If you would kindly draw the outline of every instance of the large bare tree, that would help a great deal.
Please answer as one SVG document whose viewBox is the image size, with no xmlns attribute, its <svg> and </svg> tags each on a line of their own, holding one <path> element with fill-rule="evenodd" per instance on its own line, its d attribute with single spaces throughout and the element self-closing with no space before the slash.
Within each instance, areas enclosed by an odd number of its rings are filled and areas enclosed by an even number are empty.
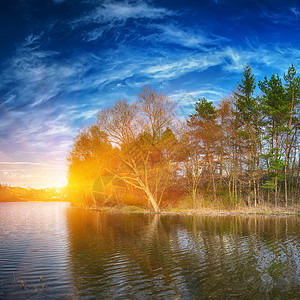
<svg viewBox="0 0 300 300">
<path fill-rule="evenodd" d="M 124 100 L 116 102 L 114 106 L 98 112 L 98 125 L 101 130 L 107 133 L 109 140 L 117 145 L 121 151 L 119 158 L 122 164 L 115 175 L 133 187 L 142 191 L 145 197 L 155 212 L 159 212 L 159 206 L 164 192 L 172 175 L 172 169 L 174 165 L 172 159 L 172 153 L 177 140 L 171 129 L 175 110 L 175 104 L 166 95 L 157 93 L 148 86 L 143 86 L 142 90 L 136 102 L 131 104 Z"/>
</svg>

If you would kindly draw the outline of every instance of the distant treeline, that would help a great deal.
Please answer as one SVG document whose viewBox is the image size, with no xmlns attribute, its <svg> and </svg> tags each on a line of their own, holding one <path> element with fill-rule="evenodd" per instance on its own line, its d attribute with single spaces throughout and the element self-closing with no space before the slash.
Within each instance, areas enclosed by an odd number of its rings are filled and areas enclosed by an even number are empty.
<svg viewBox="0 0 300 300">
<path fill-rule="evenodd" d="M 256 82 L 250 66 L 246 65 L 240 81 L 232 94 L 219 100 L 216 106 L 205 98 L 198 99 L 193 113 L 184 121 L 176 113 L 176 104 L 165 95 L 159 93 L 144 85 L 135 102 L 129 103 L 125 100 L 119 100 L 113 106 L 99 111 L 96 124 L 80 130 L 76 138 L 68 159 L 69 164 L 68 179 L 69 196 L 76 203 L 85 206 L 114 205 L 119 204 L 137 204 L 148 205 L 156 212 L 163 206 L 173 206 L 181 204 L 196 208 L 209 204 L 218 205 L 244 205 L 255 206 L 259 204 L 288 205 L 297 203 L 299 196 L 300 149 L 299 138 L 299 116 L 300 78 L 292 64 L 283 78 L 274 74 L 269 78 Z"/>
<path fill-rule="evenodd" d="M 28 188 L 16 187 L 12 187 L 8 185 L 4 184 L 0 184 L 0 202 L 31 201 L 59 201 L 63 200 L 63 194 L 61 189 L 52 188 L 40 189 Z"/>
</svg>

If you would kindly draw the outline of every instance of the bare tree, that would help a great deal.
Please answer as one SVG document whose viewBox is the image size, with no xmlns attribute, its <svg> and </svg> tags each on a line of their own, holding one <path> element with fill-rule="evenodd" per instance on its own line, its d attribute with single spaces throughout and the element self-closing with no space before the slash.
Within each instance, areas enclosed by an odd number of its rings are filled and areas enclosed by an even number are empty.
<svg viewBox="0 0 300 300">
<path fill-rule="evenodd" d="M 174 117 L 175 105 L 167 96 L 155 92 L 148 86 L 144 86 L 135 103 L 129 104 L 124 100 L 116 102 L 115 105 L 98 113 L 98 126 L 108 135 L 108 139 L 119 147 L 121 151 L 119 158 L 122 164 L 114 174 L 131 186 L 143 191 L 146 198 L 155 212 L 159 212 L 159 206 L 164 192 L 168 184 L 172 169 L 171 152 L 170 148 L 174 150 L 174 144 L 176 140 L 175 136 L 170 128 Z"/>
<path fill-rule="evenodd" d="M 174 115 L 176 104 L 167 97 L 166 95 L 157 93 L 148 86 L 146 85 L 142 87 L 142 91 L 138 95 L 138 108 L 143 120 L 144 130 L 150 133 L 154 142 L 156 142 L 160 137 L 164 129 L 170 126 L 174 117 Z"/>
<path fill-rule="evenodd" d="M 124 99 L 123 100 L 119 100 L 111 107 L 102 110 L 98 112 L 97 119 L 97 124 L 103 131 L 107 133 L 109 139 L 112 143 L 116 144 L 120 147 L 122 145 L 131 143 L 131 141 L 135 139 L 139 133 L 138 119 L 137 114 L 137 108 L 136 103 L 130 104 Z"/>
</svg>

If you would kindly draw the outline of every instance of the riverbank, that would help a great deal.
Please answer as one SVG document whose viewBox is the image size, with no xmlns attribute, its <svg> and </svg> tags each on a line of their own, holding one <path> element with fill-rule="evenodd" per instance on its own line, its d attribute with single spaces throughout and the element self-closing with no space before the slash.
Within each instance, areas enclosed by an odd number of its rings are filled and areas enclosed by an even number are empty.
<svg viewBox="0 0 300 300">
<path fill-rule="evenodd" d="M 267 206 L 247 207 L 240 207 L 222 208 L 206 208 L 208 207 L 194 209 L 188 208 L 169 208 L 162 208 L 160 211 L 160 215 L 211 215 L 215 216 L 234 215 L 246 216 L 251 215 L 257 215 L 280 216 L 300 216 L 300 206 L 284 207 L 271 207 Z M 124 213 L 147 214 L 155 214 L 153 211 L 146 208 L 135 206 L 116 206 L 112 207 L 92 208 L 92 210 L 109 213 Z"/>
<path fill-rule="evenodd" d="M 167 207 L 160 210 L 160 215 L 210 215 L 215 216 L 234 215 L 239 216 L 257 215 L 280 216 L 300 216 L 300 206 L 298 205 L 288 207 L 260 206 L 254 207 L 240 206 L 224 208 L 225 207 L 206 207 L 196 208 L 174 207 Z M 101 212 L 109 213 L 140 214 L 156 214 L 153 210 L 145 207 L 130 205 L 106 207 L 99 207 L 85 208 L 87 209 L 96 211 Z M 60 202 L 71 203 L 65 200 L 61 200 L 58 198 L 51 198 L 37 199 L 33 198 L 27 199 L 21 198 L 6 200 L 0 198 L 0 202 Z"/>
</svg>

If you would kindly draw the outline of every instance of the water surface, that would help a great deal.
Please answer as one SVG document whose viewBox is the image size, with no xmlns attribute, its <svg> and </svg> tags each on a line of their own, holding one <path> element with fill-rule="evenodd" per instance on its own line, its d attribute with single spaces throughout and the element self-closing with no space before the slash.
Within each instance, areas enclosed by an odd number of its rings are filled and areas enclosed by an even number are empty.
<svg viewBox="0 0 300 300">
<path fill-rule="evenodd" d="M 135 299 L 205 299 L 209 298 L 224 299 L 300 299 L 300 218 L 292 217 L 194 216 L 165 216 L 126 214 L 107 214 L 70 207 L 62 203 L 31 203 L 0 203 L 0 298 L 7 299 L 27 298 L 32 299 L 66 298 Z M 25 289 L 21 289 L 21 279 L 25 284 Z"/>
</svg>

